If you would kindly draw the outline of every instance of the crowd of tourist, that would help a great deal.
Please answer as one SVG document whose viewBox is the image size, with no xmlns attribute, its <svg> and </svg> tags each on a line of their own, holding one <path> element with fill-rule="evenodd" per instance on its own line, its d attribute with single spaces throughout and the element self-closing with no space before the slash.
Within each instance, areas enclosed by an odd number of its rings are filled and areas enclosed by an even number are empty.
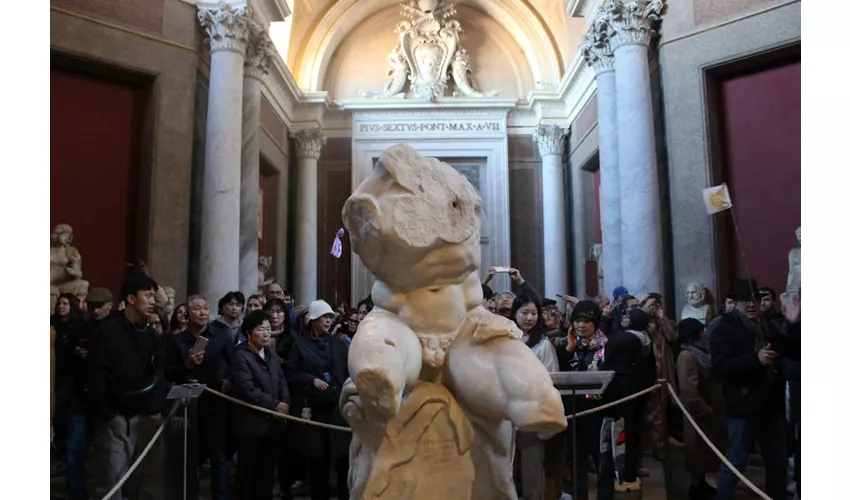
<svg viewBox="0 0 850 500">
<path fill-rule="evenodd" d="M 314 499 L 347 498 L 349 433 L 280 419 L 204 392 L 184 408 L 180 399 L 166 399 L 171 386 L 197 383 L 261 408 L 333 425 L 347 426 L 337 405 L 348 374 L 348 346 L 373 304 L 368 297 L 353 310 L 343 303 L 334 308 L 322 300 L 297 305 L 278 282 L 247 298 L 239 291 L 228 292 L 212 306 L 208 298 L 193 294 L 169 313 L 158 303 L 159 287 L 143 268 L 130 271 L 117 298 L 104 288 L 93 288 L 82 302 L 71 293 L 59 296 L 51 322 L 51 397 L 51 441 L 54 460 L 65 466 L 69 499 L 99 498 L 122 478 L 165 418 L 171 417 L 163 435 L 163 447 L 156 447 L 114 498 L 184 498 L 199 498 L 200 470 L 208 463 L 212 499 L 271 499 L 277 491 L 282 499 L 301 493 Z M 509 269 L 514 291 L 493 292 L 488 285 L 496 268 L 482 285 L 485 308 L 515 321 L 523 340 L 549 372 L 614 371 L 614 378 L 602 395 L 576 397 L 576 411 L 591 410 L 650 388 L 659 380 L 671 383 L 698 426 L 740 472 L 746 470 L 755 443 L 765 463 L 767 495 L 786 499 L 790 482 L 800 496 L 800 325 L 799 300 L 783 314 L 775 306 L 776 294 L 750 280 L 737 280 L 725 296 L 721 314 L 707 325 L 691 317 L 677 323 L 662 310 L 663 297 L 655 292 L 636 297 L 620 286 L 612 296 L 582 300 L 568 296 L 545 298 L 515 269 Z M 662 389 L 576 419 L 576 456 L 572 456 L 572 430 L 556 434 L 517 433 L 515 480 L 520 498 L 552 500 L 567 494 L 563 476 L 575 466 L 578 500 L 588 499 L 588 474 L 595 472 L 599 500 L 612 499 L 616 490 L 637 490 L 648 472 L 641 464 L 645 453 L 666 461 L 668 448 L 683 448 L 691 477 L 690 498 L 732 499 L 738 477 L 725 467 Z M 705 475 L 717 473 L 716 488 L 710 486 Z M 793 481 L 788 480 L 788 463 L 793 456 Z M 231 463 L 236 469 L 235 485 L 231 485 Z M 564 395 L 567 412 L 574 404 Z M 89 448 L 96 461 L 86 461 Z"/>
</svg>

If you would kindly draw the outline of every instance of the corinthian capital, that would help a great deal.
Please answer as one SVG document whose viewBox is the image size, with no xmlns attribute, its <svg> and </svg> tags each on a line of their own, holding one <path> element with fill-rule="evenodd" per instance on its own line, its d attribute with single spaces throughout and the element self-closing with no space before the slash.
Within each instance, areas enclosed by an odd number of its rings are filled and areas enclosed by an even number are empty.
<svg viewBox="0 0 850 500">
<path fill-rule="evenodd" d="M 664 8 L 664 0 L 611 0 L 604 8 L 601 14 L 611 26 L 613 31 L 611 42 L 612 49 L 616 50 L 619 46 L 633 44 L 648 46 L 651 39 L 657 32 L 655 28 L 660 21 L 662 12 Z"/>
<path fill-rule="evenodd" d="M 563 155 L 566 140 L 569 130 L 556 125 L 549 126 L 540 126 L 535 132 L 534 137 L 538 147 L 541 156 L 556 155 Z"/>
<path fill-rule="evenodd" d="M 199 7 L 197 16 L 202 28 L 206 31 L 207 39 L 213 53 L 220 50 L 227 50 L 244 54 L 245 46 L 248 36 L 249 23 L 247 7 L 235 8 L 222 1 L 217 8 L 211 8 Z"/>
<path fill-rule="evenodd" d="M 269 72 L 269 66 L 275 49 L 273 43 L 265 29 L 258 23 L 251 20 L 248 24 L 244 64 L 245 76 L 253 77 L 260 79 Z"/>
<path fill-rule="evenodd" d="M 298 158 L 303 159 L 317 159 L 319 158 L 326 143 L 326 138 L 321 129 L 314 129 L 312 130 L 306 130 L 299 132 L 294 135 Z"/>
<path fill-rule="evenodd" d="M 585 60 L 593 67 L 597 74 L 607 71 L 613 71 L 613 50 L 611 47 L 611 39 L 613 35 L 613 28 L 608 17 L 602 12 L 593 21 L 580 46 L 581 53 Z"/>
</svg>

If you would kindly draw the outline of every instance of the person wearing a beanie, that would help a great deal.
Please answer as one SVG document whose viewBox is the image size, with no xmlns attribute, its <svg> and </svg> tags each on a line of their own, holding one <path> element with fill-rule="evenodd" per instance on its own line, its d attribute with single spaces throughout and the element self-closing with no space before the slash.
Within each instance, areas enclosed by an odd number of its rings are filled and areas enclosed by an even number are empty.
<svg viewBox="0 0 850 500">
<path fill-rule="evenodd" d="M 679 342 L 682 348 L 677 359 L 677 372 L 680 397 L 688 412 L 715 445 L 723 452 L 725 446 L 725 436 L 723 397 L 719 383 L 711 374 L 711 360 L 709 352 L 709 341 L 705 326 L 698 319 L 688 318 L 678 323 Z M 713 498 L 718 492 L 706 482 L 705 474 L 719 470 L 720 461 L 700 437 L 693 426 L 687 421 L 684 428 L 684 438 L 687 469 L 691 476 L 689 498 Z"/>
<path fill-rule="evenodd" d="M 614 408 L 586 415 L 574 421 L 576 440 L 575 447 L 577 455 L 573 457 L 578 474 L 572 479 L 576 482 L 577 500 L 588 500 L 588 462 L 584 457 L 591 456 L 596 466 L 597 474 L 597 499 L 602 500 L 612 500 L 614 495 L 615 461 L 611 448 L 610 435 L 613 429 L 622 428 L 623 422 L 617 413 L 621 410 Z M 608 364 L 616 365 L 618 361 L 611 359 L 607 349 L 608 337 L 598 329 L 601 315 L 598 305 L 592 299 L 576 302 L 571 313 L 569 328 L 566 341 L 559 350 L 559 355 L 563 360 L 562 369 L 566 371 L 603 371 L 609 369 Z M 614 397 L 619 391 L 615 389 L 609 394 L 607 389 L 603 396 L 575 396 L 575 408 L 579 412 L 595 408 L 608 401 L 609 397 Z M 565 408 L 573 406 L 571 401 L 564 401 Z M 568 441 L 572 439 L 572 432 L 567 432 Z"/>
</svg>

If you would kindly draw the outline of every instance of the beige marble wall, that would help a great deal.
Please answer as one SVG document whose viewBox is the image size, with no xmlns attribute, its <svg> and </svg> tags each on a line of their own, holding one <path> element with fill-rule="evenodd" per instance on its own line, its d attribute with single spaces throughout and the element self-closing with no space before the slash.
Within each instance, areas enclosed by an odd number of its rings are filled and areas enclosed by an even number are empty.
<svg viewBox="0 0 850 500">
<path fill-rule="evenodd" d="M 193 7 L 179 0 L 163 0 L 147 2 L 131 2 L 84 0 L 58 0 L 51 3 L 50 26 L 51 50 L 56 53 L 74 56 L 121 71 L 138 72 L 154 78 L 150 112 L 142 156 L 150 159 L 150 177 L 139 184 L 150 184 L 149 199 L 142 202 L 142 206 L 148 205 L 148 264 L 152 274 L 160 283 L 174 287 L 179 298 L 187 292 L 187 275 L 189 231 L 190 178 L 192 154 L 194 96 L 201 41 Z"/>
</svg>

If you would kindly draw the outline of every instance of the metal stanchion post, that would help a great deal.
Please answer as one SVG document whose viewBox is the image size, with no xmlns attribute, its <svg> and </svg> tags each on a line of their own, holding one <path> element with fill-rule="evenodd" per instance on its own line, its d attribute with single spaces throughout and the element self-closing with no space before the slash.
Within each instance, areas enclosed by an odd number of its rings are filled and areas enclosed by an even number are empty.
<svg viewBox="0 0 850 500">
<path fill-rule="evenodd" d="M 206 386 L 204 384 L 192 383 L 181 385 L 176 385 L 172 387 L 167 396 L 167 400 L 179 400 L 183 407 L 184 418 L 183 455 L 183 499 L 187 500 L 188 452 L 188 429 L 189 425 L 188 414 L 188 407 L 192 400 L 198 398 L 204 391 Z"/>
<path fill-rule="evenodd" d="M 572 427 L 572 460 L 573 462 L 572 467 L 573 472 L 572 482 L 573 500 L 578 499 L 577 490 L 578 470 L 577 465 L 578 461 L 577 450 L 577 445 L 576 438 L 577 440 L 576 425 L 576 393 L 574 388 L 572 391 L 572 403 L 571 401 L 572 418 L 569 425 Z"/>
<path fill-rule="evenodd" d="M 669 401 L 667 395 L 667 391 L 663 390 L 660 393 L 663 436 L 663 453 L 664 455 L 662 464 L 664 473 L 666 496 L 667 500 L 673 500 L 674 497 L 672 489 L 672 480 L 670 468 L 671 459 L 670 452 L 670 442 L 669 444 L 670 435 L 668 427 L 669 422 L 667 409 Z"/>
</svg>

